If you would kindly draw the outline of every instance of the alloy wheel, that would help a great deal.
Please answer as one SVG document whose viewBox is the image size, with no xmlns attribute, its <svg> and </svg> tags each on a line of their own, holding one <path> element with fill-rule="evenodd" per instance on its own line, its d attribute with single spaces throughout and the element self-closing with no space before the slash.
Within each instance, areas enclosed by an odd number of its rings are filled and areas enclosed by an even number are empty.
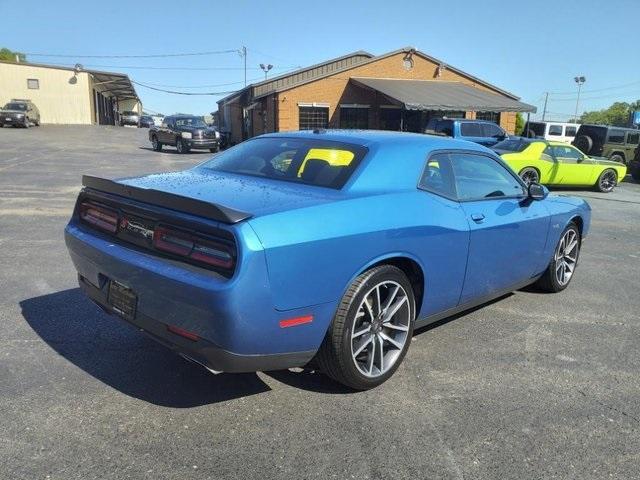
<svg viewBox="0 0 640 480">
<path fill-rule="evenodd" d="M 616 173 L 612 170 L 607 170 L 609 171 L 604 172 L 600 178 L 599 183 L 600 181 L 600 187 L 601 191 L 606 192 L 613 190 L 617 183 Z"/>
<path fill-rule="evenodd" d="M 572 276 L 576 266 L 579 252 L 579 241 L 577 232 L 573 229 L 568 229 L 563 236 L 559 243 L 554 257 L 555 263 L 555 273 L 557 282 L 563 287 L 568 284 Z"/>
<path fill-rule="evenodd" d="M 527 169 L 522 173 L 521 177 L 523 181 L 526 185 L 530 185 L 532 183 L 538 183 L 539 179 L 538 180 L 538 175 L 536 171 L 532 169 Z"/>
<path fill-rule="evenodd" d="M 358 308 L 351 332 L 351 352 L 352 358 L 359 372 L 370 378 L 379 377 L 389 370 L 397 361 L 406 344 L 410 327 L 412 305 L 409 297 L 403 287 L 398 282 L 388 280 L 379 283 L 368 291 Z"/>
</svg>

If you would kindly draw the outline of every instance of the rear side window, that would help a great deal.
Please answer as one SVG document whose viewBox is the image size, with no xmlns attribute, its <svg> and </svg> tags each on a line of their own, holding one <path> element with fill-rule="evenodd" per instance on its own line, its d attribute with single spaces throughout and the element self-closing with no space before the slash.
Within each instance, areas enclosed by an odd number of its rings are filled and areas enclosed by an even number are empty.
<svg viewBox="0 0 640 480">
<path fill-rule="evenodd" d="M 552 136 L 562 136 L 562 132 L 563 128 L 562 125 L 550 125 L 549 128 L 548 134 Z"/>
<path fill-rule="evenodd" d="M 443 153 L 434 155 L 428 160 L 419 183 L 419 188 L 426 190 L 451 199 L 455 199 L 456 195 L 452 168 L 450 159 L 448 154 Z"/>
<path fill-rule="evenodd" d="M 254 176 L 339 189 L 346 183 L 367 151 L 366 147 L 338 142 L 299 138 L 256 138 L 242 143 L 222 153 L 202 165 L 208 169 L 242 175 Z"/>
<path fill-rule="evenodd" d="M 498 125 L 494 124 L 483 124 L 482 127 L 484 134 L 485 137 L 489 137 L 496 138 L 503 137 L 505 133 L 504 132 Z"/>
<path fill-rule="evenodd" d="M 627 143 L 629 144 L 636 145 L 639 143 L 640 137 L 640 133 L 629 133 L 627 137 Z"/>
<path fill-rule="evenodd" d="M 565 131 L 565 136 L 570 137 L 575 137 L 577 130 L 577 128 L 573 126 L 566 126 Z"/>
<path fill-rule="evenodd" d="M 468 122 L 463 122 L 460 126 L 460 131 L 462 136 L 471 137 L 480 137 L 484 136 L 483 133 L 481 124 Z"/>
<path fill-rule="evenodd" d="M 607 141 L 610 143 L 624 143 L 625 132 L 621 130 L 610 130 L 609 132 Z"/>
</svg>

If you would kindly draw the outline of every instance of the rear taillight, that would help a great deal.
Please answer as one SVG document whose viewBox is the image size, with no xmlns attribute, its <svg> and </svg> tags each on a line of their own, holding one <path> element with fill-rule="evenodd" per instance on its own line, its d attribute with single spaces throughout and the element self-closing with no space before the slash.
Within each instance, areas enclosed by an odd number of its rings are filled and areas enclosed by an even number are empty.
<svg viewBox="0 0 640 480">
<path fill-rule="evenodd" d="M 155 248 L 161 251 L 188 258 L 194 261 L 216 267 L 227 269 L 231 269 L 234 265 L 234 257 L 232 249 L 228 246 L 210 239 L 205 239 L 199 236 L 179 231 L 163 226 L 157 226 L 154 232 L 154 239 L 153 243 Z"/>
<path fill-rule="evenodd" d="M 89 202 L 83 202 L 80 206 L 80 216 L 81 220 L 97 228 L 110 233 L 116 233 L 118 225 L 118 212 L 106 207 Z"/>
</svg>

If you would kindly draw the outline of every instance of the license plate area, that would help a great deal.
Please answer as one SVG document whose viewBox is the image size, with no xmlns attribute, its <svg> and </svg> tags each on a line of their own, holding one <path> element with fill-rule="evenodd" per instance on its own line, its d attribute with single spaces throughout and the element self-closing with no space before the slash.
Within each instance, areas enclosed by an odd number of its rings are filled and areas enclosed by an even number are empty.
<svg viewBox="0 0 640 480">
<path fill-rule="evenodd" d="M 113 280 L 109 281 L 108 296 L 108 303 L 115 313 L 116 313 L 126 320 L 132 321 L 135 318 L 137 302 L 137 295 L 129 288 L 122 284 Z"/>
</svg>

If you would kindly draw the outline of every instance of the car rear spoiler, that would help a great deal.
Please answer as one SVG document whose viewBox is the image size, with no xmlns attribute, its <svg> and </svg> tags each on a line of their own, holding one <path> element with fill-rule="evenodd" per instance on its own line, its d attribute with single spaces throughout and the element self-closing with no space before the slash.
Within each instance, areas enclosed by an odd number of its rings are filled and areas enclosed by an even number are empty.
<svg viewBox="0 0 640 480">
<path fill-rule="evenodd" d="M 112 194 L 174 210 L 199 216 L 216 221 L 231 224 L 238 223 L 251 217 L 251 214 L 216 204 L 157 190 L 141 188 L 94 176 L 83 175 L 82 182 L 84 187 L 98 191 Z"/>
</svg>

